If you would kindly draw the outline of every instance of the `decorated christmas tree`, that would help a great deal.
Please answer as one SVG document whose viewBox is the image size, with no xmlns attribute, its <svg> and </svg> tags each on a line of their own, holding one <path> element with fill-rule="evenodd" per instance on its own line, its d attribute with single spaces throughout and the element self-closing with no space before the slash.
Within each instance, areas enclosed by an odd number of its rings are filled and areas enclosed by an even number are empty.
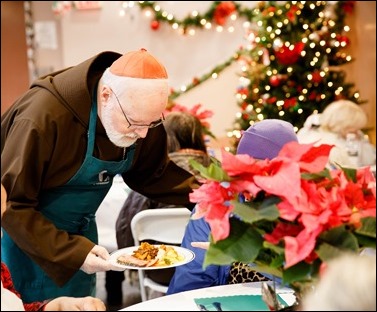
<svg viewBox="0 0 377 312">
<path fill-rule="evenodd" d="M 236 117 L 233 127 L 228 136 L 232 138 L 234 146 L 237 146 L 241 131 L 246 129 L 253 123 L 266 118 L 273 118 L 282 119 L 290 122 L 298 129 L 302 127 L 308 116 L 315 112 L 322 112 L 325 107 L 333 101 L 339 99 L 348 99 L 361 104 L 359 94 L 354 88 L 354 84 L 346 81 L 346 74 L 343 65 L 353 61 L 346 51 L 350 42 L 347 36 L 349 28 L 345 23 L 346 14 L 351 12 L 356 1 L 340 1 L 336 2 L 316 1 L 289 1 L 285 2 L 277 1 L 259 2 L 254 11 L 245 36 L 247 43 L 240 51 L 238 60 L 242 69 L 240 76 L 240 85 L 236 93 L 237 100 L 240 110 Z"/>
</svg>

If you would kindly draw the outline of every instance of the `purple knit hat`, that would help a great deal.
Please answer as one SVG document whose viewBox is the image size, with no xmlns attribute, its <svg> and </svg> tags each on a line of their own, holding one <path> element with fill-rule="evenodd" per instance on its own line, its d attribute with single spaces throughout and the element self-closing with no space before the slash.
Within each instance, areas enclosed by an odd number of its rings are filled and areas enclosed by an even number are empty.
<svg viewBox="0 0 377 312">
<path fill-rule="evenodd" d="M 277 119 L 267 119 L 256 123 L 248 128 L 243 134 L 237 148 L 237 154 L 247 154 L 257 159 L 272 159 L 276 157 L 283 146 L 287 143 L 293 141 L 298 141 L 293 126 L 288 122 Z"/>
</svg>

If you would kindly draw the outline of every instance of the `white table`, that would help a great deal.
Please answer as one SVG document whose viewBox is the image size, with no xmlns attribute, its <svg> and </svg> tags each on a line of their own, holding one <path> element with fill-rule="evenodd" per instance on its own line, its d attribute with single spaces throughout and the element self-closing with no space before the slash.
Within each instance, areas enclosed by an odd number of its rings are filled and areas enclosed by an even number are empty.
<svg viewBox="0 0 377 312">
<path fill-rule="evenodd" d="M 199 311 L 199 309 L 194 301 L 195 298 L 210 297 L 234 295 L 256 295 L 261 294 L 261 282 L 254 282 L 252 283 L 236 284 L 217 286 L 193 290 L 160 297 L 146 301 L 124 308 L 118 311 Z M 294 303 L 295 297 L 292 290 L 288 288 L 278 287 L 277 291 L 286 303 L 290 305 Z"/>
</svg>

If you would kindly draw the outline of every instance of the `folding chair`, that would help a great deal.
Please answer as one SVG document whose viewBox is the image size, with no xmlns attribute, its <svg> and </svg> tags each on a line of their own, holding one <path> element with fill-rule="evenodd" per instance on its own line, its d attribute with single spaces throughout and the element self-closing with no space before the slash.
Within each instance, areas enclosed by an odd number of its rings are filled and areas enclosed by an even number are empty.
<svg viewBox="0 0 377 312">
<path fill-rule="evenodd" d="M 149 209 L 138 212 L 131 220 L 131 231 L 135 242 L 135 246 L 139 246 L 142 241 L 147 240 L 152 240 L 167 244 L 181 245 L 186 226 L 190 218 L 191 212 L 186 208 L 157 208 L 155 209 Z M 153 290 L 163 293 L 167 292 L 168 287 L 154 281 L 146 276 L 143 270 L 138 270 L 141 297 L 142 301 L 146 301 L 147 297 L 146 286 Z"/>
</svg>

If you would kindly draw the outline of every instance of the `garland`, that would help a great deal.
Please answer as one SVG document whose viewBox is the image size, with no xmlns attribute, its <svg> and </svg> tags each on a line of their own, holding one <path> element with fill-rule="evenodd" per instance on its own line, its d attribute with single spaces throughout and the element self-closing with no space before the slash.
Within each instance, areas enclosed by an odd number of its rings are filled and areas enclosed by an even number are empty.
<svg viewBox="0 0 377 312">
<path fill-rule="evenodd" d="M 182 94 L 192 89 L 210 78 L 212 78 L 216 79 L 221 72 L 226 68 L 231 65 L 234 61 L 238 60 L 241 50 L 237 50 L 231 57 L 224 62 L 220 64 L 215 67 L 209 72 L 205 74 L 200 78 L 194 77 L 192 80 L 192 82 L 178 90 L 171 89 L 170 97 L 171 101 L 178 97 Z"/>
<path fill-rule="evenodd" d="M 182 30 L 182 34 L 186 34 L 188 29 L 191 28 L 208 29 L 212 28 L 212 24 L 222 27 L 226 24 L 228 17 L 234 20 L 238 17 L 242 17 L 249 21 L 250 21 L 253 14 L 253 9 L 246 8 L 233 1 L 214 1 L 206 12 L 201 13 L 194 11 L 189 14 L 184 18 L 180 20 L 174 17 L 174 15 L 164 10 L 154 1 L 139 1 L 138 4 L 142 10 L 148 10 L 154 14 L 154 17 L 151 23 L 151 29 L 156 30 L 159 28 L 161 23 L 166 23 L 172 26 L 173 28 Z"/>
</svg>

